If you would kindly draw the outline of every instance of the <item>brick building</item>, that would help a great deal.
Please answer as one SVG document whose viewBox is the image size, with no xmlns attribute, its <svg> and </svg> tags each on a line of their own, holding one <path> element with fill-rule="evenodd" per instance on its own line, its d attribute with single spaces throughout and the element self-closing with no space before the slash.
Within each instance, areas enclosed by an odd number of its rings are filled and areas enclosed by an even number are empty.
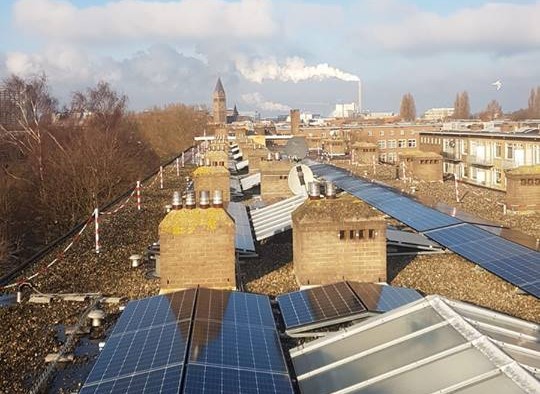
<svg viewBox="0 0 540 394">
<path fill-rule="evenodd" d="M 506 197 L 506 204 L 508 209 L 514 211 L 540 211 L 540 165 L 538 165 L 524 166 L 506 171 L 507 188 Z"/>
<path fill-rule="evenodd" d="M 506 170 L 523 166 L 540 165 L 540 134 L 536 129 L 523 133 L 515 133 L 458 131 L 424 132 L 420 133 L 420 149 L 424 151 L 431 151 L 443 155 L 443 173 L 454 174 L 458 180 L 467 183 L 504 191 L 507 187 Z"/>
<path fill-rule="evenodd" d="M 410 177 L 429 182 L 436 181 L 442 181 L 443 177 L 442 164 L 442 156 L 433 152 L 424 152 L 417 150 L 412 150 L 414 151 L 404 152 L 399 154 L 399 177 L 402 178 Z"/>
<path fill-rule="evenodd" d="M 377 163 L 378 161 L 379 154 L 377 145 L 373 143 L 359 141 L 352 144 L 351 149 L 351 159 L 354 164 L 370 164 Z"/>
<path fill-rule="evenodd" d="M 260 162 L 261 180 L 261 196 L 264 201 L 274 200 L 287 198 L 293 195 L 289 187 L 288 180 L 288 176 L 293 163 L 287 160 L 263 160 Z"/>
<path fill-rule="evenodd" d="M 270 151 L 264 145 L 260 145 L 252 142 L 244 145 L 241 147 L 242 155 L 243 160 L 249 160 L 249 173 L 254 173 L 260 171 L 260 162 L 266 160 Z"/>
<path fill-rule="evenodd" d="M 220 78 L 218 78 L 213 94 L 213 109 L 212 114 L 214 123 L 221 124 L 226 124 L 227 122 L 226 94 L 224 89 Z"/>
<path fill-rule="evenodd" d="M 299 134 L 300 130 L 300 113 L 299 109 L 291 109 L 290 112 L 290 116 L 291 122 L 290 120 L 291 128 L 291 135 L 295 135 Z"/>
<path fill-rule="evenodd" d="M 207 191 L 220 190 L 222 191 L 223 201 L 225 203 L 230 201 L 230 174 L 226 167 L 220 166 L 201 166 L 194 170 L 192 176 L 196 195 L 199 195 L 201 191 L 205 190 Z"/>
<path fill-rule="evenodd" d="M 363 202 L 349 196 L 334 199 L 308 200 L 292 213 L 294 271 L 300 285 L 310 285 L 331 283 L 342 280 L 347 280 L 373 282 L 386 281 L 387 270 L 386 263 L 386 224 L 384 218 Z"/>
<path fill-rule="evenodd" d="M 200 208 L 174 210 L 168 213 L 159 226 L 160 252 L 160 267 L 161 289 L 165 291 L 201 286 L 207 287 L 232 289 L 236 288 L 235 272 L 235 225 L 233 220 L 223 208 L 208 208 L 204 209 Z"/>
</svg>

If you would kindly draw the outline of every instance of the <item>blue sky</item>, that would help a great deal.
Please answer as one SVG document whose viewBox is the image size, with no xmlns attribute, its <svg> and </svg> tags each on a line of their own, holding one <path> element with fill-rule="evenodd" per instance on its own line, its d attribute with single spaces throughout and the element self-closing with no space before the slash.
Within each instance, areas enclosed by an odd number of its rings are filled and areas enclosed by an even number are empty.
<svg viewBox="0 0 540 394">
<path fill-rule="evenodd" d="M 0 77 L 4 78 L 12 73 L 24 76 L 42 72 L 47 74 L 54 93 L 62 100 L 67 100 L 71 92 L 105 80 L 128 95 L 133 110 L 175 102 L 194 104 L 209 104 L 216 77 L 221 75 L 231 107 L 236 102 L 241 111 L 257 110 L 265 114 L 284 112 L 291 107 L 328 115 L 335 103 L 352 102 L 357 96 L 357 79 L 361 79 L 363 88 L 363 108 L 376 111 L 397 111 L 402 94 L 412 92 L 419 112 L 431 107 L 452 106 L 457 91 L 468 90 L 474 112 L 483 109 L 491 99 L 497 99 L 507 111 L 525 107 L 530 89 L 540 83 L 540 1 L 459 1 L 349 0 L 343 1 L 224 0 L 0 0 Z M 501 79 L 504 87 L 498 92 L 490 83 Z"/>
</svg>

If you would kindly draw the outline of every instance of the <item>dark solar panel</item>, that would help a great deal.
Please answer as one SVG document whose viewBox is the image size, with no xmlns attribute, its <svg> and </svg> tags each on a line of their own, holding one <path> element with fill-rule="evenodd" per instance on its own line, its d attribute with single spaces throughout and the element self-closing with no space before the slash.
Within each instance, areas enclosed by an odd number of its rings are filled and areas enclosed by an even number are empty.
<svg viewBox="0 0 540 394">
<path fill-rule="evenodd" d="M 207 320 L 195 320 L 193 329 L 189 359 L 189 363 L 201 364 L 244 369 L 249 369 L 282 373 L 287 373 L 279 338 L 276 329 L 267 327 L 236 324 L 224 321 L 220 322 Z"/>
<path fill-rule="evenodd" d="M 224 291 L 201 288 L 199 289 L 195 319 L 207 319 L 221 321 L 226 321 L 241 325 L 246 324 L 275 328 L 275 322 L 273 316 L 269 299 L 267 296 L 238 292 Z"/>
<path fill-rule="evenodd" d="M 175 394 L 179 393 L 181 374 L 182 373 L 181 366 L 174 366 L 157 370 L 142 373 L 135 375 L 131 375 L 118 379 L 97 382 L 93 384 L 84 386 L 79 392 L 81 394 L 128 394 L 148 393 Z"/>
<path fill-rule="evenodd" d="M 293 292 L 278 296 L 277 298 L 287 330 L 310 325 L 322 323 L 357 315 L 367 311 L 365 308 L 345 282 L 322 286 L 310 289 Z"/>
<path fill-rule="evenodd" d="M 189 320 L 178 323 L 173 323 L 117 335 L 110 337 L 86 381 L 86 384 L 112 379 L 117 379 L 124 376 L 146 372 L 168 366 L 172 364 L 180 366 L 184 360 L 189 332 Z"/>
<path fill-rule="evenodd" d="M 118 320 L 112 333 L 112 336 L 128 331 L 132 331 L 168 323 L 189 319 L 191 318 L 196 289 L 187 290 L 164 295 L 160 295 L 130 302 L 127 306 Z"/>
<path fill-rule="evenodd" d="M 227 393 L 249 394 L 294 393 L 289 376 L 285 374 L 279 374 L 261 371 L 224 368 L 206 365 L 195 365 L 191 364 L 187 367 L 185 387 L 185 393 Z"/>
<path fill-rule="evenodd" d="M 379 312 L 383 313 L 407 304 L 422 298 L 422 295 L 413 289 L 368 283 L 353 282 L 349 282 L 349 284 L 353 290 L 370 312 Z"/>
<path fill-rule="evenodd" d="M 540 298 L 539 282 L 540 278 L 540 253 L 492 234 L 471 224 L 461 224 L 456 226 L 428 231 L 425 235 L 498 276 Z"/>
</svg>

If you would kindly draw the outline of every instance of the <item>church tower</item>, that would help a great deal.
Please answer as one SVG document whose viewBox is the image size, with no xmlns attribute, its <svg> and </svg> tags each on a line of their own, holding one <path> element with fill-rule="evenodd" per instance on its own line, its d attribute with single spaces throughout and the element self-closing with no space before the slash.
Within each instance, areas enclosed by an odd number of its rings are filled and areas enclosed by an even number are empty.
<svg viewBox="0 0 540 394">
<path fill-rule="evenodd" d="M 218 78 L 213 94 L 213 117 L 214 123 L 225 124 L 227 123 L 227 118 L 226 95 L 220 78 Z"/>
</svg>

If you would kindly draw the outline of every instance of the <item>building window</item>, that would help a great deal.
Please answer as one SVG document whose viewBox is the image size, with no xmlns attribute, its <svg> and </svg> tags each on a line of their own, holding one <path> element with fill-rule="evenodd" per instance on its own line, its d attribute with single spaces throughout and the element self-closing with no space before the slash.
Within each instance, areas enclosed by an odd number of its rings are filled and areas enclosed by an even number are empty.
<svg viewBox="0 0 540 394">
<path fill-rule="evenodd" d="M 351 240 L 355 239 L 355 232 L 354 230 L 350 230 L 349 233 L 349 237 Z"/>
<path fill-rule="evenodd" d="M 468 178 L 469 176 L 469 167 L 465 165 L 463 167 L 463 177 Z"/>
<path fill-rule="evenodd" d="M 368 230 L 368 235 L 369 239 L 373 239 L 375 238 L 376 234 L 375 230 L 371 229 Z"/>
<path fill-rule="evenodd" d="M 513 159 L 514 157 L 514 148 L 513 144 L 508 144 L 507 142 L 506 149 L 506 159 Z"/>
<path fill-rule="evenodd" d="M 394 152 L 389 152 L 388 155 L 388 161 L 391 163 L 395 163 L 396 161 L 396 153 Z"/>
<path fill-rule="evenodd" d="M 400 135 L 405 135 L 405 131 L 404 130 L 400 130 Z"/>
<path fill-rule="evenodd" d="M 393 136 L 395 132 L 394 130 L 391 130 L 390 133 L 391 136 Z"/>
<path fill-rule="evenodd" d="M 345 238 L 345 232 L 344 230 L 340 230 L 338 234 L 338 238 L 341 240 L 344 240 Z"/>
<path fill-rule="evenodd" d="M 386 153 L 383 153 L 379 155 L 379 160 L 382 162 L 386 162 L 387 158 L 387 157 Z"/>
<path fill-rule="evenodd" d="M 494 180 L 495 184 L 501 184 L 502 182 L 502 171 L 499 169 L 495 168 L 494 171 Z"/>
<path fill-rule="evenodd" d="M 373 132 L 371 131 L 369 131 L 367 132 L 368 136 L 372 136 L 373 134 Z"/>
<path fill-rule="evenodd" d="M 502 152 L 503 148 L 502 147 L 502 143 L 495 143 L 495 151 L 494 153 L 495 157 L 500 158 L 502 158 Z"/>
<path fill-rule="evenodd" d="M 384 130 L 381 130 L 380 132 L 380 136 L 384 136 Z"/>
<path fill-rule="evenodd" d="M 357 238 L 359 239 L 363 239 L 364 237 L 364 230 L 357 230 Z"/>
<path fill-rule="evenodd" d="M 386 149 L 386 140 L 380 140 L 379 139 L 378 144 L 379 149 Z"/>
<path fill-rule="evenodd" d="M 416 146 L 416 139 L 409 139 L 408 142 L 408 147 L 411 148 L 415 148 Z"/>
<path fill-rule="evenodd" d="M 388 140 L 388 144 L 387 145 L 388 149 L 395 149 L 397 144 L 396 140 Z"/>
<path fill-rule="evenodd" d="M 398 148 L 405 148 L 407 143 L 408 142 L 404 139 L 400 139 L 398 142 Z"/>
</svg>

